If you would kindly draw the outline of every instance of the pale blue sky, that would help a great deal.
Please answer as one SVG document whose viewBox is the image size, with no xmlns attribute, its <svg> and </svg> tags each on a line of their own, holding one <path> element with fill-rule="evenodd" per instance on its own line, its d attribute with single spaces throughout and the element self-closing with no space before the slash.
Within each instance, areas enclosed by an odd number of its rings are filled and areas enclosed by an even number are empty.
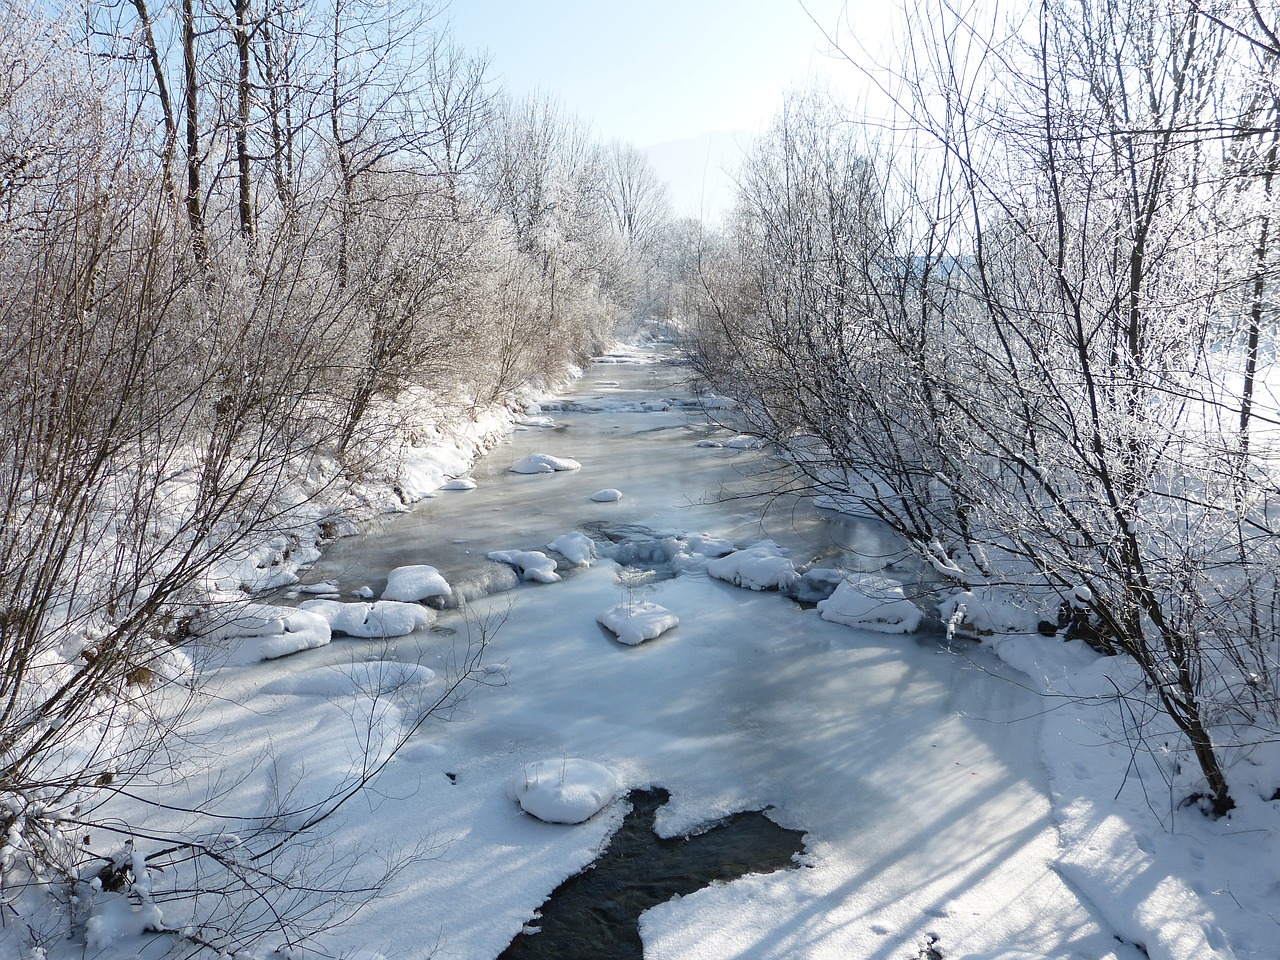
<svg viewBox="0 0 1280 960">
<path fill-rule="evenodd" d="M 848 0 L 828 0 L 750 0 L 646 0 L 642 3 L 619 3 L 608 0 L 454 0 L 447 11 L 457 39 L 468 48 L 490 52 L 492 73 L 504 88 L 518 95 L 538 89 L 557 95 L 564 106 L 588 121 L 601 139 L 619 138 L 643 147 L 696 138 L 712 132 L 759 132 L 767 125 L 786 90 L 819 78 L 840 86 L 855 83 L 852 68 L 827 54 L 827 44 L 805 8 L 831 32 L 839 28 L 843 40 L 851 26 L 860 41 L 874 46 L 883 34 L 892 0 Z"/>
</svg>

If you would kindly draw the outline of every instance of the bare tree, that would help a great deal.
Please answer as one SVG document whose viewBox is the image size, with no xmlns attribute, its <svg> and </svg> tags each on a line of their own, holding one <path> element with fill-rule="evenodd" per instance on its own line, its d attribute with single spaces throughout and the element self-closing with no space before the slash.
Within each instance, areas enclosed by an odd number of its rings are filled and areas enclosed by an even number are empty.
<svg viewBox="0 0 1280 960">
<path fill-rule="evenodd" d="M 1230 396 L 1217 388 L 1219 353 L 1210 349 L 1221 317 L 1242 314 L 1253 333 L 1270 214 L 1248 219 L 1260 240 L 1248 265 L 1225 205 L 1236 177 L 1227 144 L 1234 120 L 1218 113 L 1229 89 L 1223 58 L 1233 36 L 1190 6 L 1143 0 L 1101 0 L 1064 11 L 1049 3 L 1002 34 L 943 4 L 919 9 L 902 70 L 901 139 L 852 148 L 836 117 L 784 115 L 744 172 L 736 269 L 728 282 L 706 279 L 707 371 L 734 360 L 725 384 L 746 398 L 757 431 L 785 447 L 818 489 L 837 493 L 891 523 L 938 571 L 968 591 L 1012 590 L 1104 651 L 1133 657 L 1163 712 L 1179 727 L 1202 773 L 1207 806 L 1218 815 L 1233 807 L 1218 732 L 1241 721 L 1274 730 L 1277 690 L 1257 691 L 1258 678 L 1272 676 L 1260 637 L 1274 635 L 1276 620 L 1260 600 L 1275 595 L 1277 571 L 1260 469 L 1234 467 L 1241 443 L 1223 443 L 1223 417 L 1247 430 L 1252 395 Z M 1263 147 L 1259 206 L 1272 203 Z"/>
</svg>

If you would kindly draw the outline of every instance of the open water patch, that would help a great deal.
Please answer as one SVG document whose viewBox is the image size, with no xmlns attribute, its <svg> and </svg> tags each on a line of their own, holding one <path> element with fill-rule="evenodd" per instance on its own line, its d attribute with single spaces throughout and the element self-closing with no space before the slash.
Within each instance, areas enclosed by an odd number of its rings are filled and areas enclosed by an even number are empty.
<svg viewBox="0 0 1280 960">
<path fill-rule="evenodd" d="M 780 827 L 760 811 L 741 812 L 715 823 L 703 832 L 675 838 L 660 838 L 653 828 L 657 810 L 671 798 L 667 790 L 659 787 L 628 793 L 631 809 L 603 852 L 592 864 L 560 885 L 542 906 L 536 919 L 511 941 L 498 960 L 644 960 L 638 922 L 641 914 L 654 906 L 713 884 L 728 882 L 750 874 L 797 868 L 797 857 L 804 852 L 803 832 Z"/>
</svg>

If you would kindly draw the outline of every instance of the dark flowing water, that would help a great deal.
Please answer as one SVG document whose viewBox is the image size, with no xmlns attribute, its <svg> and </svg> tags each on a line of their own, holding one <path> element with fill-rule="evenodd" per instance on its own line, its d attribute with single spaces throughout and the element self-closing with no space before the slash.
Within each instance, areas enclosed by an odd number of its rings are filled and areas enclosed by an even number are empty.
<svg viewBox="0 0 1280 960">
<path fill-rule="evenodd" d="M 498 960 L 643 960 L 643 948 L 637 924 L 641 913 L 676 896 L 687 895 L 715 882 L 727 882 L 752 873 L 766 873 L 797 866 L 794 857 L 804 851 L 803 833 L 778 826 L 760 811 L 742 812 L 725 819 L 704 832 L 684 837 L 662 839 L 653 831 L 656 812 L 671 796 L 665 789 L 655 788 L 628 794 L 633 808 L 612 838 L 606 851 L 581 873 L 560 884 L 541 909 L 536 932 L 519 933 Z"/>
</svg>

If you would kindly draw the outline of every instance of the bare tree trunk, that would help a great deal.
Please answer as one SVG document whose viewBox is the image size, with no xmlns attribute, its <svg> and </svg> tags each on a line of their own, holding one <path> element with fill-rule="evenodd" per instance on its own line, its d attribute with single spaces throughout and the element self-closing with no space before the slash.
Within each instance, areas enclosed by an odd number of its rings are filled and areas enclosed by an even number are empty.
<svg viewBox="0 0 1280 960">
<path fill-rule="evenodd" d="M 176 121 L 165 75 L 156 44 L 153 27 L 145 0 L 131 0 L 143 29 L 146 52 L 156 86 L 165 125 L 165 140 L 162 152 L 162 167 L 164 188 L 171 198 L 176 200 L 177 192 L 172 173 L 178 135 Z"/>
<path fill-rule="evenodd" d="M 186 208 L 192 236 L 192 247 L 197 263 L 204 267 L 209 259 L 203 208 L 198 100 L 199 86 L 196 57 L 196 36 L 193 0 L 182 0 L 182 41 L 185 93 L 187 191 Z"/>
<path fill-rule="evenodd" d="M 238 173 L 239 214 L 240 230 L 244 239 L 252 245 L 254 238 L 254 214 L 252 200 L 250 160 L 248 146 L 248 134 L 250 103 L 250 57 L 249 0 L 235 0 L 235 22 L 233 30 L 238 63 L 237 92 L 237 102 L 238 112 L 235 136 Z"/>
</svg>

